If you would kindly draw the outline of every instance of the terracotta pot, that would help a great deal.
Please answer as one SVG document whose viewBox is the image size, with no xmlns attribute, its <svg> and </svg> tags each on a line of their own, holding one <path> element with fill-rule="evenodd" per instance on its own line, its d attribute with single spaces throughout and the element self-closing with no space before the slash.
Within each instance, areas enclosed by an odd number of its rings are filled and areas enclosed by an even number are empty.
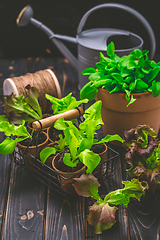
<svg viewBox="0 0 160 240">
<path fill-rule="evenodd" d="M 27 168 L 32 171 L 37 168 L 34 167 L 34 166 L 36 163 L 36 162 L 34 158 L 35 154 L 36 146 L 29 146 L 28 149 L 26 148 L 28 147 L 27 146 L 22 144 L 22 142 L 18 143 L 17 143 L 20 150 L 21 154 L 24 159 L 24 161 L 26 165 Z M 39 160 L 40 158 L 40 153 L 42 150 L 42 149 L 46 147 L 48 143 L 48 136 L 46 132 L 41 132 L 40 135 L 41 133 L 44 137 L 44 142 L 37 145 L 37 149 L 36 156 Z M 29 156 L 27 153 L 28 152 L 31 155 L 33 156 Z M 25 151 L 27 149 L 27 150 L 26 154 Z"/>
<path fill-rule="evenodd" d="M 134 128 L 138 125 L 143 124 L 149 125 L 152 128 L 157 132 L 159 131 L 160 119 L 160 95 L 156 98 L 151 95 L 153 94 L 148 92 L 144 93 L 135 93 L 134 96 L 137 100 L 127 108 L 128 101 L 125 98 L 125 94 L 121 93 L 113 93 L 109 94 L 107 90 L 100 88 L 99 87 L 97 96 L 96 101 L 101 100 L 102 102 L 102 107 L 101 111 L 104 124 L 103 126 L 102 124 L 104 135 L 111 134 L 119 134 L 123 139 L 124 135 L 124 131 L 129 129 Z M 121 145 L 121 143 L 115 140 L 112 144 Z"/>
<path fill-rule="evenodd" d="M 85 166 L 78 170 L 79 171 L 73 172 L 63 172 L 58 169 L 57 168 L 57 162 L 59 158 L 62 153 L 61 151 L 60 153 L 59 153 L 53 158 L 52 163 L 53 168 L 57 174 L 57 177 L 61 186 L 62 190 L 67 193 L 75 193 L 74 186 L 73 188 L 72 183 L 74 183 L 74 182 L 73 178 L 76 177 L 80 177 L 82 173 L 84 173 L 86 168 Z"/>
<path fill-rule="evenodd" d="M 98 178 L 99 176 L 100 178 L 102 174 L 103 164 L 104 163 L 107 150 L 107 146 L 104 142 L 103 144 L 104 146 L 104 150 L 100 153 L 99 154 L 99 155 L 101 158 L 100 164 L 95 168 L 93 172 L 94 176 Z"/>
</svg>

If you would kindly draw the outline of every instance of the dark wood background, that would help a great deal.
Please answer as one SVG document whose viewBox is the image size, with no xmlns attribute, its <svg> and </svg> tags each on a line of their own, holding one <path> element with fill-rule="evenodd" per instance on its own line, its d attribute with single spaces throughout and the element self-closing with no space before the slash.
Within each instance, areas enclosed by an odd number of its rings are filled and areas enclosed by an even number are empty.
<svg viewBox="0 0 160 240">
<path fill-rule="evenodd" d="M 32 25 L 31 24 L 25 27 L 17 27 L 16 22 L 17 16 L 24 7 L 29 4 L 33 7 L 34 13 L 34 18 L 42 22 L 58 34 L 66 35 L 75 37 L 80 20 L 87 10 L 95 6 L 107 2 L 102 0 L 88 0 L 83 1 L 67 0 L 68 1 L 60 0 L 53 0 L 55 1 L 47 0 L 30 0 L 28 3 L 28 0 L 6 0 L 0 2 L 0 58 L 7 58 L 14 57 L 12 58 L 27 57 L 63 57 L 59 51 L 43 32 Z M 86 24 L 86 28 L 97 27 L 114 27 L 120 29 L 124 29 L 136 33 L 142 37 L 145 42 L 144 49 L 150 49 L 150 44 L 148 35 L 142 24 L 131 15 L 120 10 L 114 9 L 103 9 L 96 12 L 90 16 Z M 160 47 L 159 21 L 159 10 L 158 1 L 154 0 L 150 1 L 137 1 L 117 0 L 116 2 L 119 3 L 127 5 L 133 8 L 143 15 L 150 24 L 155 34 L 157 43 L 157 48 L 156 55 L 159 55 L 160 51 Z M 66 44 L 75 56 L 77 53 L 77 46 L 71 43 Z M 108 2 L 114 2 L 116 1 L 111 0 Z"/>
</svg>

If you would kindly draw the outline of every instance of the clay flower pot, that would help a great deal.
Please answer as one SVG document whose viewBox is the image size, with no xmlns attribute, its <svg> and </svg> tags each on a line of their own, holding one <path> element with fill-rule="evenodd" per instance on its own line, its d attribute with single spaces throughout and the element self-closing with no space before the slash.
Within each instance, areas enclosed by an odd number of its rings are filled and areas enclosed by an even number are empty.
<svg viewBox="0 0 160 240">
<path fill-rule="evenodd" d="M 36 146 L 35 145 L 31 146 L 28 147 L 28 149 L 27 149 L 27 145 L 23 144 L 23 142 L 18 142 L 20 143 L 16 143 L 18 144 L 18 148 L 20 149 L 21 154 L 24 159 L 24 161 L 28 169 L 32 171 L 35 169 L 34 164 L 36 164 L 34 157 L 35 157 Z M 46 147 L 48 143 L 48 136 L 46 132 L 41 132 L 40 135 L 42 139 L 43 137 L 43 142 L 38 144 L 37 147 L 36 158 L 40 159 L 40 153 L 42 150 L 42 149 Z"/>
<path fill-rule="evenodd" d="M 62 153 L 61 151 L 60 153 L 59 153 L 53 158 L 52 162 L 52 166 L 54 170 L 57 174 L 57 177 L 61 186 L 61 189 L 66 193 L 75 193 L 74 186 L 73 188 L 72 183 L 74 183 L 74 182 L 73 178 L 75 177 L 79 177 L 85 172 L 86 168 L 84 165 L 81 169 L 80 169 L 74 172 L 64 172 L 58 169 L 57 167 L 57 163 Z"/>
<path fill-rule="evenodd" d="M 103 126 L 102 124 L 104 135 L 111 134 L 119 134 L 123 138 L 125 130 L 128 130 L 135 127 L 140 124 L 144 124 L 148 125 L 152 128 L 157 132 L 159 131 L 160 117 L 160 95 L 156 97 L 152 97 L 152 93 L 147 92 L 143 93 L 135 93 L 134 96 L 137 100 L 127 108 L 127 102 L 125 98 L 125 93 L 109 93 L 106 89 L 99 88 L 97 97 L 95 101 L 102 100 L 102 107 L 101 111 L 104 124 Z M 118 142 L 114 141 L 114 144 L 119 145 L 121 144 Z"/>
</svg>

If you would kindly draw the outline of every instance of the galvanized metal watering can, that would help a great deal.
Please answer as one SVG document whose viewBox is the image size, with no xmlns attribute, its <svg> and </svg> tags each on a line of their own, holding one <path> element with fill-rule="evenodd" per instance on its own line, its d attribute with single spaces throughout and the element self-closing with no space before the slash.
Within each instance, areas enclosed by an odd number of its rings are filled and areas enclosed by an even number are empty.
<svg viewBox="0 0 160 240">
<path fill-rule="evenodd" d="M 117 29 L 109 28 L 98 28 L 82 31 L 83 28 L 89 15 L 96 10 L 104 8 L 117 8 L 128 12 L 135 16 L 144 26 L 149 36 L 151 44 L 150 56 L 151 60 L 154 56 L 156 47 L 156 42 L 154 33 L 150 25 L 146 19 L 139 13 L 135 10 L 127 6 L 121 4 L 113 3 L 106 3 L 94 7 L 85 13 L 81 20 L 77 29 L 77 34 L 75 38 L 67 36 L 56 34 L 50 30 L 50 29 L 40 22 L 33 18 L 33 10 L 31 6 L 27 6 L 23 8 L 19 15 L 17 19 L 17 26 L 24 26 L 31 23 L 46 33 L 51 41 L 57 46 L 60 51 L 69 61 L 78 72 L 79 78 L 79 90 L 88 82 L 88 77 L 82 75 L 82 71 L 86 68 L 91 67 L 95 67 L 95 63 L 99 61 L 99 53 L 102 52 L 105 56 L 106 52 L 107 46 L 112 40 L 115 44 L 116 48 L 115 53 L 120 56 L 127 55 L 133 50 L 137 48 L 142 49 L 143 43 L 143 39 L 139 36 L 131 32 L 126 31 Z M 68 49 L 60 40 L 65 40 L 77 44 L 78 52 L 78 60 L 73 55 Z"/>
</svg>

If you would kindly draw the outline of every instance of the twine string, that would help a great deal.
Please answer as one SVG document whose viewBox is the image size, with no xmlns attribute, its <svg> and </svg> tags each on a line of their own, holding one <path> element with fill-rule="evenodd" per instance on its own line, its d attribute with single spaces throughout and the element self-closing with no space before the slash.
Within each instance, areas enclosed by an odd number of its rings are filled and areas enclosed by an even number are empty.
<svg viewBox="0 0 160 240">
<path fill-rule="evenodd" d="M 58 97 L 58 94 L 55 82 L 52 75 L 47 70 L 41 70 L 34 73 L 28 73 L 23 76 L 15 77 L 11 78 L 15 85 L 16 85 L 19 95 L 23 94 L 25 98 L 27 95 L 27 89 L 25 88 L 29 83 L 31 86 L 32 87 L 36 87 L 39 91 L 39 100 L 38 98 L 43 113 L 49 112 L 53 111 L 51 109 L 51 103 L 45 97 L 45 95 L 46 93 L 52 96 L 57 97 Z"/>
</svg>

